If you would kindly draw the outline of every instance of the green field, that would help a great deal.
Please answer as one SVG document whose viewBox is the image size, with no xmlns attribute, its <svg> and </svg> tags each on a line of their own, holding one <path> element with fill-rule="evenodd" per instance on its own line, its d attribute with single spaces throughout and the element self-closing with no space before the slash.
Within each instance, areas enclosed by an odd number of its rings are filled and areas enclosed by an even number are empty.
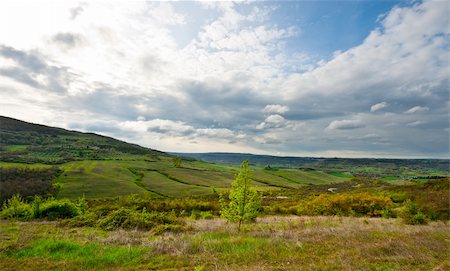
<svg viewBox="0 0 450 271">
<path fill-rule="evenodd" d="M 88 161 L 76 162 L 71 162 L 63 165 L 64 173 L 56 180 L 61 187 L 58 193 L 58 198 L 78 198 L 84 196 L 87 198 L 97 198 L 110 197 L 128 194 L 145 194 L 148 192 L 136 185 L 133 181 L 135 177 L 133 173 L 119 163 L 114 161 Z"/>
<path fill-rule="evenodd" d="M 179 197 L 191 195 L 204 195 L 213 193 L 213 189 L 223 190 L 229 188 L 237 171 L 237 167 L 225 166 L 198 161 L 183 160 L 181 167 L 174 167 L 171 159 L 163 156 L 150 161 L 138 156 L 133 159 L 109 160 L 94 160 L 74 161 L 58 165 L 34 164 L 0 162 L 1 167 L 10 168 L 14 167 L 37 168 L 44 168 L 57 167 L 63 170 L 62 174 L 55 180 L 59 187 L 57 197 L 75 199 L 83 196 L 89 199 L 96 199 L 131 194 L 136 194 L 154 197 Z M 254 184 L 260 191 L 275 190 L 282 188 L 297 188 L 312 184 L 326 184 L 337 183 L 350 180 L 346 177 L 338 177 L 319 171 L 310 171 L 290 169 L 268 170 L 258 167 L 252 167 Z M 143 174 L 143 178 L 137 183 L 135 173 Z"/>
<path fill-rule="evenodd" d="M 332 183 L 337 183 L 342 182 L 348 180 L 348 178 L 344 178 L 338 177 L 325 173 L 321 171 L 311 170 L 304 170 L 288 169 L 284 169 L 286 170 L 269 171 L 274 175 L 281 177 L 287 180 L 287 181 L 295 183 L 299 185 L 312 185 Z"/>
<path fill-rule="evenodd" d="M 144 175 L 142 182 L 143 186 L 147 189 L 156 193 L 162 196 L 174 197 L 185 196 L 203 195 L 208 194 L 212 192 L 212 190 L 206 187 L 191 185 L 183 183 L 170 179 L 166 176 L 156 171 L 146 171 Z"/>
</svg>

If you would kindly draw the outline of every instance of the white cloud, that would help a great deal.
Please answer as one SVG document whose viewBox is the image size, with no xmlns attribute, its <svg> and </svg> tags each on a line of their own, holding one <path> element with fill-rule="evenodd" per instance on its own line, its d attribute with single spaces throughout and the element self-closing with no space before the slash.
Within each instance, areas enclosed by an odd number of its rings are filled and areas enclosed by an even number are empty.
<svg viewBox="0 0 450 271">
<path fill-rule="evenodd" d="M 392 147 L 379 152 L 408 154 L 425 151 L 429 153 L 438 152 L 437 146 L 448 146 L 448 133 L 441 127 L 448 126 L 448 5 L 443 1 L 425 1 L 399 6 L 388 13 L 362 43 L 352 48 L 337 50 L 329 60 L 308 51 L 298 51 L 296 37 L 303 31 L 301 23 L 293 27 L 273 20 L 270 13 L 275 9 L 264 3 L 212 2 L 189 2 L 194 11 L 200 4 L 209 9 L 197 19 L 197 13 L 185 12 L 175 3 L 167 3 L 134 1 L 130 3 L 89 1 L 85 4 L 64 1 L 48 5 L 37 2 L 5 1 L 0 3 L 0 45 L 15 49 L 15 58 L 0 54 L 0 114 L 65 127 L 73 123 L 89 123 L 79 129 L 103 132 L 162 150 L 211 151 L 245 150 L 254 152 L 289 153 L 337 153 L 375 153 L 363 142 L 382 138 L 376 142 L 393 142 Z M 395 105 L 406 105 L 411 108 L 402 113 L 378 114 L 360 113 L 365 111 L 378 112 L 388 106 L 395 112 Z M 351 129 L 353 140 L 348 140 L 350 133 L 323 133 L 323 127 L 333 131 Z M 31 69 L 36 58 L 44 69 Z M 413 113 L 429 112 L 418 121 Z M 27 61 L 20 62 L 18 55 L 27 56 Z M 179 39 L 179 35 L 185 35 L 183 43 Z M 60 92 L 49 91 L 60 88 Z"/>
<path fill-rule="evenodd" d="M 361 128 L 365 126 L 360 120 L 335 120 L 331 122 L 327 127 L 328 130 L 347 130 Z"/>
<path fill-rule="evenodd" d="M 270 104 L 272 105 L 266 105 L 264 109 L 263 110 L 264 113 L 272 113 L 283 114 L 289 111 L 289 107 L 284 105 Z"/>
<path fill-rule="evenodd" d="M 426 122 L 422 121 L 418 120 L 418 121 L 411 122 L 406 124 L 406 126 L 413 127 L 419 126 L 425 123 Z"/>
<path fill-rule="evenodd" d="M 449 34 L 450 28 L 447 27 L 447 6 L 441 1 L 426 1 L 421 4 L 416 4 L 412 7 L 397 8 L 390 12 L 382 22 L 382 27 L 373 30 L 363 43 L 340 54 L 311 71 L 301 74 L 292 74 L 278 85 L 286 100 L 297 99 L 313 94 L 330 95 L 349 95 L 362 92 L 387 92 L 391 95 L 402 96 L 409 94 L 424 95 L 424 89 L 432 89 L 433 83 L 446 79 L 448 70 L 440 68 L 448 66 L 447 52 L 444 45 L 449 43 L 444 36 Z M 380 90 L 380 85 L 385 90 Z"/>
<path fill-rule="evenodd" d="M 428 111 L 429 109 L 428 107 L 416 106 L 415 106 L 411 108 L 404 112 L 408 114 L 420 113 Z"/>
<path fill-rule="evenodd" d="M 286 119 L 282 116 L 277 114 L 272 114 L 274 115 L 269 115 L 265 120 L 256 126 L 257 129 L 272 128 L 278 128 L 282 126 L 286 123 Z"/>
<path fill-rule="evenodd" d="M 382 103 L 378 103 L 371 106 L 370 111 L 371 112 L 375 112 L 384 108 L 388 106 L 388 103 L 386 102 L 380 102 Z"/>
</svg>

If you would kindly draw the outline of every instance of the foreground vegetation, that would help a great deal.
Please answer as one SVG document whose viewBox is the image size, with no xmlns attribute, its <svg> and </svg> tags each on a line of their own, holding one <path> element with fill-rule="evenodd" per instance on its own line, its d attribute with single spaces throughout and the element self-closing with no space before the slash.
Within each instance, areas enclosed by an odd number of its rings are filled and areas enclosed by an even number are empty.
<svg viewBox="0 0 450 271">
<path fill-rule="evenodd" d="M 435 222 L 422 226 L 406 226 L 396 219 L 373 218 L 285 216 L 269 216 L 258 219 L 256 224 L 244 224 L 240 233 L 221 219 L 205 220 L 196 220 L 184 219 L 185 229 L 181 231 L 160 233 L 152 231 L 126 230 L 120 229 L 112 231 L 89 227 L 67 227 L 58 222 L 22 222 L 2 221 L 0 236 L 0 259 L 3 269 L 34 270 L 182 270 L 371 270 L 446 270 L 450 267 L 448 255 L 448 241 L 450 237 L 448 226 L 442 222 Z"/>
</svg>

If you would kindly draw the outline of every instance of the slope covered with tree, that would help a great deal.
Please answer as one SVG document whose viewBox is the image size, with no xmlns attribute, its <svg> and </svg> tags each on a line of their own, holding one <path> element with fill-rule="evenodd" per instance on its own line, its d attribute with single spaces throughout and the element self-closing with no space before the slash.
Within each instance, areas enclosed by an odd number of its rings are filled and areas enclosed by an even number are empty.
<svg viewBox="0 0 450 271">
<path fill-rule="evenodd" d="M 114 159 L 132 155 L 162 155 L 163 153 L 108 137 L 96 134 L 65 130 L 65 129 L 30 123 L 2 116 L 0 116 L 0 161 L 10 162 L 59 164 L 70 161 L 90 159 Z"/>
</svg>

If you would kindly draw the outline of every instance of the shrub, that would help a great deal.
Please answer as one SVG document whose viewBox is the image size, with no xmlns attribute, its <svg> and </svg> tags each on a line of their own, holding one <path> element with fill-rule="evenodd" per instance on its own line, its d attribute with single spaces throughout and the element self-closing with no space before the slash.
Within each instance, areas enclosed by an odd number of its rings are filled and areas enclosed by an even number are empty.
<svg viewBox="0 0 450 271">
<path fill-rule="evenodd" d="M 40 217 L 45 218 L 51 219 L 66 218 L 71 218 L 76 216 L 80 214 L 80 211 L 76 205 L 68 200 L 55 200 L 51 199 L 43 203 L 40 212 Z"/>
<path fill-rule="evenodd" d="M 212 213 L 213 212 L 207 211 L 203 211 L 200 213 L 200 217 L 203 219 L 213 219 L 214 217 Z"/>
<path fill-rule="evenodd" d="M 39 196 L 35 196 L 33 202 L 31 203 L 32 205 L 32 216 L 33 218 L 37 218 L 41 217 L 41 210 L 42 198 Z"/>
<path fill-rule="evenodd" d="M 120 228 L 125 229 L 151 229 L 159 225 L 172 224 L 180 224 L 180 220 L 176 216 L 174 212 L 167 213 L 153 212 L 148 212 L 144 209 L 141 211 L 137 211 L 132 209 L 120 208 L 120 209 L 113 211 L 108 214 L 97 223 L 97 226 L 103 229 L 108 230 L 115 230 Z"/>
<path fill-rule="evenodd" d="M 3 205 L 0 215 L 1 218 L 9 219 L 13 219 L 26 220 L 31 219 L 33 214 L 33 211 L 30 205 L 24 202 L 20 195 L 14 195 L 13 197 L 7 200 L 6 201 Z"/>
<path fill-rule="evenodd" d="M 193 210 L 192 209 L 191 214 L 189 218 L 193 220 L 198 220 L 200 217 L 200 211 L 198 210 Z"/>
<path fill-rule="evenodd" d="M 348 194 L 340 194 L 336 195 L 322 194 L 304 202 L 297 206 L 297 214 L 312 215 L 346 215 L 359 216 L 363 215 L 374 216 L 381 216 L 383 210 L 389 209 L 394 204 L 388 196 L 378 196 L 367 193 L 350 193 Z"/>
<path fill-rule="evenodd" d="M 395 212 L 393 210 L 389 209 L 385 209 L 381 211 L 381 216 L 384 218 L 396 218 L 397 216 Z"/>
<path fill-rule="evenodd" d="M 413 225 L 426 224 L 427 224 L 427 218 L 425 214 L 421 212 L 416 204 L 409 200 L 408 200 L 406 201 L 405 201 L 404 205 L 399 214 L 405 224 Z"/>
<path fill-rule="evenodd" d="M 83 226 L 93 227 L 97 225 L 99 219 L 97 214 L 89 211 L 84 213 L 69 220 L 63 221 L 63 225 L 66 225 L 70 227 L 85 227 Z"/>
</svg>

